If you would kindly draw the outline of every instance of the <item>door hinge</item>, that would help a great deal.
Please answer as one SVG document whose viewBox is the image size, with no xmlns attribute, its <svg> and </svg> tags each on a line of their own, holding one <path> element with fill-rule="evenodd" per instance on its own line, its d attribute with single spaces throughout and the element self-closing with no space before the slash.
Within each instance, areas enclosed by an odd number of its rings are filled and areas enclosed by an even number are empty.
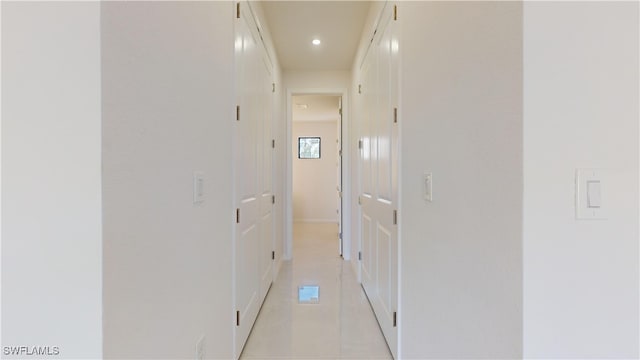
<svg viewBox="0 0 640 360">
<path fill-rule="evenodd" d="M 358 260 L 361 261 L 362 259 L 362 253 L 360 250 L 358 253 Z"/>
<path fill-rule="evenodd" d="M 339 239 L 342 240 L 342 235 L 343 237 L 342 232 L 341 232 L 337 235 L 339 235 Z"/>
<path fill-rule="evenodd" d="M 360 140 L 358 140 L 358 149 L 362 149 L 363 147 L 363 142 L 360 138 Z"/>
<path fill-rule="evenodd" d="M 272 91 L 274 94 L 276 90 L 275 83 L 272 83 Z"/>
<path fill-rule="evenodd" d="M 362 94 L 362 86 L 360 83 L 358 86 L 358 93 L 361 94 Z"/>
<path fill-rule="evenodd" d="M 240 311 L 236 311 L 236 326 L 240 326 Z"/>
<path fill-rule="evenodd" d="M 397 225 L 398 216 L 397 214 L 397 210 L 393 210 L 393 225 Z"/>
<path fill-rule="evenodd" d="M 275 149 L 275 139 L 272 139 L 271 145 L 273 146 L 271 147 Z"/>
<path fill-rule="evenodd" d="M 236 210 L 236 223 L 239 224 L 240 222 L 240 210 L 238 207 Z"/>
<path fill-rule="evenodd" d="M 393 327 L 397 327 L 397 312 L 393 312 Z"/>
<path fill-rule="evenodd" d="M 341 117 L 343 113 L 342 112 L 342 108 L 340 108 L 339 110 L 339 114 Z"/>
<path fill-rule="evenodd" d="M 397 20 L 397 5 L 394 5 L 393 14 L 393 19 L 394 21 Z"/>
<path fill-rule="evenodd" d="M 362 205 L 361 196 L 358 196 L 358 205 Z"/>
<path fill-rule="evenodd" d="M 272 251 L 272 260 L 275 260 L 275 251 Z"/>
<path fill-rule="evenodd" d="M 240 107 L 238 104 L 236 107 L 236 121 L 240 121 Z"/>
<path fill-rule="evenodd" d="M 236 5 L 236 16 L 239 20 L 240 16 L 240 3 L 239 1 Z"/>
<path fill-rule="evenodd" d="M 393 116 L 394 118 L 393 122 L 396 123 L 398 122 L 398 108 L 396 107 L 395 106 Z"/>
<path fill-rule="evenodd" d="M 275 204 L 275 195 L 272 195 L 272 204 Z"/>
</svg>

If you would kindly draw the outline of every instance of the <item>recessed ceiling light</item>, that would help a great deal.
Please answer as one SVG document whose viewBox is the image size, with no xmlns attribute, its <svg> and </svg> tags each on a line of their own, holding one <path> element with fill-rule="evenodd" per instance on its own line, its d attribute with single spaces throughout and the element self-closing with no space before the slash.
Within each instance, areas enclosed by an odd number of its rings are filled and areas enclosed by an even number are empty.
<svg viewBox="0 0 640 360">
<path fill-rule="evenodd" d="M 313 39 L 312 42 L 313 45 L 317 45 L 316 46 L 321 44 L 321 41 L 318 39 Z"/>
</svg>

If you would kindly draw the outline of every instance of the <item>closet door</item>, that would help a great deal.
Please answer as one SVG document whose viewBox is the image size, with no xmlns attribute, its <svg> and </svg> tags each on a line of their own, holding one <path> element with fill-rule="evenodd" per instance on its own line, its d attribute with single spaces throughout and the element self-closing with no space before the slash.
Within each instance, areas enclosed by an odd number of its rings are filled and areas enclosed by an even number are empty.
<svg viewBox="0 0 640 360">
<path fill-rule="evenodd" d="M 392 5 L 387 4 L 382 12 L 373 41 L 362 68 L 362 94 L 364 102 L 364 121 L 362 131 L 362 192 L 361 196 L 362 216 L 362 259 L 361 263 L 362 283 L 371 303 L 381 328 L 394 357 L 397 355 L 398 262 L 398 230 L 397 226 L 398 178 L 398 133 L 397 129 L 398 75 L 398 41 Z"/>
<path fill-rule="evenodd" d="M 236 69 L 236 102 L 234 169 L 236 210 L 234 248 L 234 278 L 235 328 L 234 347 L 236 358 L 240 354 L 255 321 L 260 307 L 272 281 L 273 275 L 272 249 L 274 240 L 272 202 L 273 150 L 271 146 L 273 117 L 272 112 L 273 107 L 272 78 L 271 66 L 248 3 L 242 2 L 239 7 L 239 15 L 236 19 L 235 41 Z"/>
<path fill-rule="evenodd" d="M 236 34 L 237 102 L 235 152 L 236 215 L 235 250 L 234 258 L 235 264 L 235 295 L 236 317 L 235 350 L 236 357 L 240 354 L 253 323 L 250 319 L 256 317 L 259 307 L 258 258 L 260 233 L 258 220 L 260 203 L 258 198 L 260 194 L 258 179 L 259 159 L 258 137 L 260 133 L 260 123 L 256 114 L 257 90 L 254 84 L 257 68 L 255 64 L 258 48 L 258 44 L 247 23 L 249 17 L 243 16 L 237 21 Z"/>
</svg>

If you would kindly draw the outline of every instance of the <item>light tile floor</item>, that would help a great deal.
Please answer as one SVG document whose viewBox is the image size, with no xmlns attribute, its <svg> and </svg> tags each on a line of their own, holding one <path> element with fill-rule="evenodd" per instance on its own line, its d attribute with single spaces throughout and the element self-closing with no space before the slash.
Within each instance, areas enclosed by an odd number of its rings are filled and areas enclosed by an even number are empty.
<svg viewBox="0 0 640 360">
<path fill-rule="evenodd" d="M 241 359 L 391 359 L 391 356 L 366 297 L 351 268 L 351 263 L 341 260 L 337 248 L 337 224 L 325 224 L 299 223 L 294 225 L 294 238 L 293 261 L 283 263 L 279 276 L 272 286 L 243 351 Z M 297 300 L 297 290 L 300 285 L 320 285 L 319 304 L 299 304 Z"/>
</svg>

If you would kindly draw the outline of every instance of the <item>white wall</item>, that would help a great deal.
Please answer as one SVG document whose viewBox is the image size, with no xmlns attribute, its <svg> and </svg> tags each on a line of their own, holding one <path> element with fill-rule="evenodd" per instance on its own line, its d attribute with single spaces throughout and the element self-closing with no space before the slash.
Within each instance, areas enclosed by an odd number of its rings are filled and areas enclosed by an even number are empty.
<svg viewBox="0 0 640 360">
<path fill-rule="evenodd" d="M 337 150 L 336 146 L 337 132 L 337 121 L 311 121 L 307 122 L 293 121 L 292 149 L 293 155 L 293 222 L 338 222 L 338 216 L 336 212 L 338 205 L 338 200 L 336 191 L 338 170 L 337 165 Z M 298 159 L 298 138 L 305 136 L 321 136 L 321 159 Z"/>
<path fill-rule="evenodd" d="M 400 107 L 401 147 L 401 207 L 399 211 L 401 264 L 400 350 L 402 358 L 517 358 L 522 356 L 522 225 L 522 21 L 521 4 L 516 2 L 399 2 L 398 15 L 402 28 L 402 40 L 400 45 L 402 74 L 401 85 L 402 102 Z M 433 203 L 423 201 L 421 180 L 424 172 L 433 172 Z"/>
<path fill-rule="evenodd" d="M 524 3 L 524 305 L 524 357 L 529 358 L 638 358 L 638 352 L 638 117 L 638 3 L 587 2 Z M 574 176 L 576 168 L 602 168 L 606 177 L 602 204 L 608 208 L 608 220 L 575 220 Z"/>
<path fill-rule="evenodd" d="M 231 138 L 235 107 L 233 96 L 233 2 L 103 2 L 102 8 L 103 89 L 104 273 L 104 353 L 106 358 L 195 358 L 195 344 L 204 334 L 206 357 L 231 358 L 234 314 L 232 299 L 232 149 Z M 193 205 L 193 171 L 204 171 L 205 202 L 199 205 Z"/>
<path fill-rule="evenodd" d="M 350 71 L 299 71 L 285 70 L 283 73 L 283 79 L 286 89 L 335 89 L 350 88 Z"/>
<path fill-rule="evenodd" d="M 2 2 L 2 284 L 2 346 L 58 346 L 60 358 L 100 358 L 102 354 L 102 264 L 101 183 L 100 26 L 99 3 L 61 3 Z"/>
</svg>

